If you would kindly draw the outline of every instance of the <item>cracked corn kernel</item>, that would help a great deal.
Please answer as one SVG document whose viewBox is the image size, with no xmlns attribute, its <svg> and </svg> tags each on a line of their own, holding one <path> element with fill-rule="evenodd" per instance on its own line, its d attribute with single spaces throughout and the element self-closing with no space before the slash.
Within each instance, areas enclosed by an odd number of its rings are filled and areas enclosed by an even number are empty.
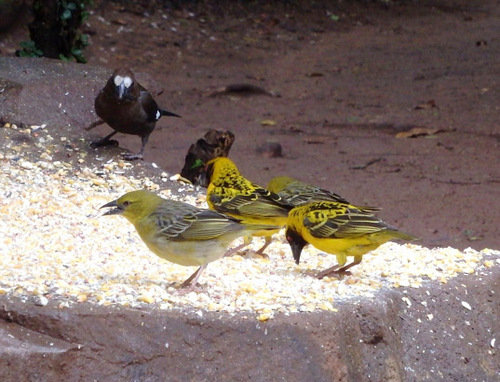
<svg viewBox="0 0 500 382">
<path fill-rule="evenodd" d="M 362 263 L 352 269 L 352 276 L 341 278 L 332 277 L 318 280 L 313 275 L 335 264 L 335 256 L 326 255 L 310 247 L 306 248 L 300 266 L 294 263 L 289 246 L 279 236 L 267 250 L 268 261 L 253 257 L 251 252 L 261 245 L 261 240 L 253 240 L 248 249 L 234 256 L 210 263 L 202 277 L 199 290 L 186 294 L 177 293 L 178 284 L 194 271 L 194 267 L 184 267 L 169 263 L 151 254 L 125 219 L 114 217 L 101 218 L 98 208 L 128 191 L 145 187 L 159 190 L 162 196 L 180 199 L 168 187 L 168 183 L 148 178 L 138 179 L 130 172 L 137 164 L 121 161 L 109 161 L 92 168 L 80 163 L 52 162 L 51 153 L 66 149 L 55 144 L 44 148 L 52 140 L 47 134 L 48 127 L 33 138 L 42 149 L 39 158 L 29 159 L 5 155 L 0 176 L 0 189 L 9 190 L 9 197 L 0 198 L 0 242 L 3 246 L 0 258 L 1 294 L 15 294 L 21 296 L 45 295 L 59 300 L 62 308 L 82 302 L 101 305 L 120 305 L 134 307 L 153 303 L 166 310 L 187 308 L 196 310 L 225 312 L 229 314 L 251 312 L 260 322 L 272 319 L 276 313 L 305 312 L 322 310 L 335 311 L 336 302 L 358 296 L 373 296 L 380 288 L 395 286 L 421 287 L 429 279 L 444 283 L 462 273 L 474 273 L 478 270 L 500 265 L 500 251 L 491 250 L 462 252 L 452 248 L 429 249 L 413 244 L 388 243 L 363 257 Z M 205 207 L 205 196 L 190 186 L 185 186 L 186 193 L 180 200 Z M 11 153 L 12 145 L 7 144 L 5 153 Z M 19 155 L 24 153 L 20 146 Z"/>
<path fill-rule="evenodd" d="M 269 313 L 263 313 L 257 316 L 257 320 L 263 322 L 267 321 L 273 316 Z"/>
<path fill-rule="evenodd" d="M 494 262 L 490 260 L 485 260 L 484 263 L 483 263 L 486 268 L 492 268 L 494 266 Z"/>
<path fill-rule="evenodd" d="M 97 186 L 105 186 L 106 184 L 106 180 L 102 178 L 94 178 L 93 180 L 92 178 L 92 183 Z"/>
<path fill-rule="evenodd" d="M 142 295 L 137 298 L 138 301 L 143 302 L 149 304 L 151 304 L 155 302 L 155 298 L 149 295 Z"/>
</svg>

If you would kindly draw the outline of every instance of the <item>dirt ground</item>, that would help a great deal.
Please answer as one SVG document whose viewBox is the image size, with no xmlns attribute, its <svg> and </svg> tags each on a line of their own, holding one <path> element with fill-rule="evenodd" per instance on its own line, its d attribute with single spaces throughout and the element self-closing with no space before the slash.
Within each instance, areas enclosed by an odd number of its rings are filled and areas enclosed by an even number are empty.
<svg viewBox="0 0 500 382">
<path fill-rule="evenodd" d="M 328 188 L 356 204 L 381 206 L 383 220 L 421 238 L 422 245 L 485 248 L 500 248 L 500 149 L 500 83 L 500 8 L 495 0 L 461 1 L 457 0 L 406 2 L 271 2 L 227 1 L 185 3 L 182 8 L 166 8 L 155 2 L 141 2 L 146 6 L 98 1 L 83 29 L 92 36 L 85 54 L 90 65 L 101 65 L 111 68 L 126 66 L 149 75 L 151 82 L 142 84 L 160 94 L 155 98 L 162 107 L 182 115 L 182 119 L 162 119 L 150 140 L 144 157 L 173 173 L 180 172 L 188 146 L 211 128 L 232 130 L 237 137 L 230 155 L 247 178 L 265 186 L 273 176 L 286 174 Z M 0 35 L 0 55 L 13 55 L 20 41 L 29 40 L 24 23 L 31 19 L 27 12 L 11 31 Z M 226 85 L 249 84 L 265 89 L 265 94 L 239 94 L 221 91 Z M 118 136 L 121 145 L 133 151 L 140 148 L 140 138 Z M 279 143 L 282 148 L 282 157 L 269 157 L 268 143 Z M 108 134 L 109 127 L 96 128 L 97 134 Z"/>
</svg>

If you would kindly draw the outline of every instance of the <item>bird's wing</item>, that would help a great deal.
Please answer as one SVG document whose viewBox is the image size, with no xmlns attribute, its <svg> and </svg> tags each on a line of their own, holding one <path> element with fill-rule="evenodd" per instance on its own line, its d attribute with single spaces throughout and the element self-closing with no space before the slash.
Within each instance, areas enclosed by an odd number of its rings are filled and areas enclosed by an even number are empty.
<svg viewBox="0 0 500 382">
<path fill-rule="evenodd" d="M 318 200 L 333 201 L 341 203 L 349 203 L 348 201 L 339 195 L 330 191 L 317 187 L 313 187 L 313 194 Z"/>
<path fill-rule="evenodd" d="M 158 234 L 173 239 L 177 238 L 184 232 L 190 228 L 198 210 L 196 207 L 185 204 L 169 203 L 164 202 L 163 204 L 159 206 L 151 216 L 154 220 L 158 228 Z"/>
<path fill-rule="evenodd" d="M 374 233 L 382 230 L 388 227 L 384 222 L 372 214 L 366 213 L 359 209 L 353 206 L 340 204 L 334 207 L 329 205 L 330 208 L 312 210 L 306 213 L 303 219 L 303 224 L 309 231 L 312 236 L 320 238 L 341 238 L 354 237 Z"/>
<path fill-rule="evenodd" d="M 152 122 L 157 121 L 161 117 L 161 113 L 158 108 L 158 106 L 156 102 L 149 92 L 143 88 L 140 92 L 139 101 L 143 110 L 146 115 L 148 122 Z"/>
<path fill-rule="evenodd" d="M 204 240 L 215 239 L 228 233 L 242 230 L 246 228 L 239 224 L 238 220 L 227 217 L 214 211 L 206 210 L 201 210 L 193 217 L 186 218 L 191 221 L 191 225 L 189 229 L 185 230 L 181 235 L 183 239 L 192 240 Z"/>
<path fill-rule="evenodd" d="M 295 181 L 288 184 L 279 194 L 281 197 L 292 205 L 297 206 L 308 202 L 323 201 L 333 201 L 341 203 L 349 203 L 344 198 L 334 193 L 316 186 L 299 181 Z"/>
<path fill-rule="evenodd" d="M 159 234 L 165 236 L 170 240 L 207 240 L 216 238 L 226 233 L 244 229 L 244 227 L 239 225 L 236 219 L 226 217 L 216 212 L 208 210 L 202 210 L 190 205 L 177 206 L 174 212 L 171 207 L 165 205 L 159 207 L 154 214 L 156 223 L 159 228 Z"/>
<path fill-rule="evenodd" d="M 216 187 L 214 191 L 209 197 L 211 201 L 219 212 L 245 216 L 262 217 L 272 217 L 281 216 L 286 217 L 290 208 L 282 202 L 279 196 L 266 190 L 258 185 L 251 184 L 251 186 L 243 187 L 239 189 Z"/>
</svg>

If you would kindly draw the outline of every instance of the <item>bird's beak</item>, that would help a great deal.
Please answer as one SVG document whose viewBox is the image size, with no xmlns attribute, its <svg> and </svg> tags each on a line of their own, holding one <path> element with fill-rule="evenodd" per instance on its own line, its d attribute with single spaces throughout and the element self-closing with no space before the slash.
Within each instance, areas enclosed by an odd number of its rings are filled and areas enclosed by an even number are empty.
<svg viewBox="0 0 500 382">
<path fill-rule="evenodd" d="M 301 253 L 303 249 L 308 243 L 296 232 L 290 229 L 287 229 L 286 234 L 286 238 L 290 245 L 292 251 L 293 257 L 297 265 L 299 264 L 300 260 Z"/>
<path fill-rule="evenodd" d="M 123 213 L 123 210 L 120 205 L 119 206 L 116 200 L 114 200 L 100 207 L 100 209 L 105 208 L 117 207 L 104 213 L 102 216 L 109 215 L 114 215 Z"/>
<path fill-rule="evenodd" d="M 181 116 L 172 112 L 166 110 L 162 110 L 162 115 L 166 116 L 177 117 L 182 118 Z"/>
<path fill-rule="evenodd" d="M 301 253 L 305 245 L 301 243 L 293 242 L 294 243 L 290 243 L 291 248 L 294 259 L 297 265 L 300 263 L 300 259 Z"/>
<path fill-rule="evenodd" d="M 195 182 L 195 184 L 197 184 L 202 187 L 207 188 L 208 188 L 209 182 L 208 175 L 207 177 L 206 171 L 204 171 L 199 174 L 198 178 Z"/>
<path fill-rule="evenodd" d="M 200 185 L 201 187 L 208 188 L 211 182 L 213 174 L 213 164 L 212 164 L 205 166 L 205 169 L 200 173 L 198 178 L 196 182 L 196 184 Z"/>
<path fill-rule="evenodd" d="M 118 97 L 120 100 L 123 99 L 124 96 L 127 91 L 127 89 L 124 83 L 122 82 L 121 84 L 117 86 Z"/>
</svg>

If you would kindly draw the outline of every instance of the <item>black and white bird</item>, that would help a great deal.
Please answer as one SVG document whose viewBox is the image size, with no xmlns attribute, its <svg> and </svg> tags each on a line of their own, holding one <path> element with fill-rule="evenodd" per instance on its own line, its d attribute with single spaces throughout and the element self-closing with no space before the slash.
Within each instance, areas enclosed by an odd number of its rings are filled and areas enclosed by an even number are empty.
<svg viewBox="0 0 500 382">
<path fill-rule="evenodd" d="M 148 91 L 136 81 L 133 72 L 127 68 L 121 68 L 114 71 L 114 72 L 96 98 L 94 104 L 96 113 L 101 120 L 87 127 L 86 131 L 106 122 L 114 131 L 102 139 L 91 144 L 92 147 L 98 147 L 118 143 L 110 138 L 119 132 L 126 134 L 141 136 L 142 144 L 140 152 L 136 154 L 124 154 L 124 159 L 130 160 L 143 159 L 144 150 L 150 135 L 153 131 L 158 120 L 163 116 L 181 117 L 179 115 L 159 108 L 156 102 Z"/>
</svg>

